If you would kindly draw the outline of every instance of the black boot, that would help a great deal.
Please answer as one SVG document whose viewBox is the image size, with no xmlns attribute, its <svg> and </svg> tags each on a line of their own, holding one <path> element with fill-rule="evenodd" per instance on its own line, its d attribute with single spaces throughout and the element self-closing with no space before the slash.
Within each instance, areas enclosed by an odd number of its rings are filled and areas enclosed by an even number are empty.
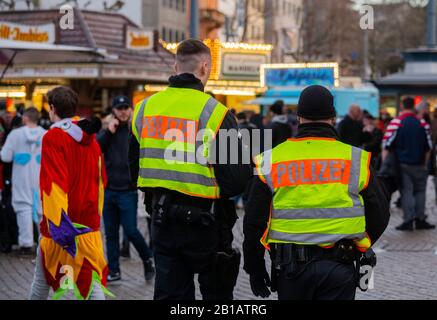
<svg viewBox="0 0 437 320">
<path fill-rule="evenodd" d="M 145 278 L 147 282 L 151 281 L 155 276 L 155 269 L 153 265 L 152 259 L 150 259 L 144 262 L 144 272 Z"/>
<path fill-rule="evenodd" d="M 435 225 L 433 225 L 429 224 L 426 220 L 422 220 L 416 219 L 416 230 L 431 230 L 435 229 Z"/>
<path fill-rule="evenodd" d="M 131 258 L 130 251 L 130 243 L 127 239 L 123 240 L 121 249 L 120 250 L 120 256 L 124 258 Z"/>
<path fill-rule="evenodd" d="M 395 228 L 397 229 L 395 230 L 402 231 L 414 231 L 413 221 L 409 221 L 411 222 L 405 222 L 399 226 Z"/>
</svg>

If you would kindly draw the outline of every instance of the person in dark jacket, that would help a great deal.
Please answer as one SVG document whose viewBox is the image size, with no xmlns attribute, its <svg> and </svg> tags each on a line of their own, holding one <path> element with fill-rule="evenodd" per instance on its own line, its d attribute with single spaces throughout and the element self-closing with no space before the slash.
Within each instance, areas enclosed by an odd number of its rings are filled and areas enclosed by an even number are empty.
<svg viewBox="0 0 437 320">
<path fill-rule="evenodd" d="M 364 145 L 364 150 L 371 152 L 372 156 L 372 163 L 374 170 L 378 170 L 380 166 L 380 160 L 382 149 L 382 145 L 383 135 L 382 131 L 377 128 L 375 123 L 376 119 L 371 115 L 369 114 L 364 116 L 363 121 L 364 126 L 363 130 L 369 134 L 371 139 L 366 143 Z"/>
<path fill-rule="evenodd" d="M 415 105 L 414 98 L 405 98 L 403 101 L 403 110 L 399 117 L 391 121 L 383 140 L 383 160 L 389 157 L 389 153 L 395 156 L 398 163 L 401 179 L 401 196 L 402 208 L 404 212 L 404 222 L 396 229 L 400 231 L 429 230 L 433 229 L 436 227 L 428 223 L 425 212 L 426 204 L 426 194 L 429 168 L 428 170 L 428 165 L 433 145 L 431 133 L 431 126 L 423 119 L 419 119 L 414 109 Z"/>
<path fill-rule="evenodd" d="M 152 233 L 156 272 L 154 299 L 159 300 L 195 300 L 194 274 L 198 274 L 201 294 L 205 300 L 233 300 L 233 292 L 237 279 L 240 255 L 232 249 L 232 229 L 237 219 L 234 202 L 228 199 L 243 193 L 253 173 L 251 165 L 244 163 L 241 158 L 234 164 L 230 164 L 231 153 L 241 155 L 243 144 L 240 138 L 236 138 L 238 150 L 229 150 L 226 161 L 212 161 L 211 165 L 220 191 L 220 199 L 214 200 L 164 188 L 149 187 L 141 189 L 146 192 L 146 210 L 152 213 Z M 169 79 L 169 90 L 192 92 L 196 91 L 204 92 L 211 69 L 211 52 L 201 41 L 191 39 L 183 42 L 179 45 L 176 57 L 176 68 L 177 74 Z M 136 137 L 132 134 L 130 145 L 130 168 L 132 177 L 135 181 L 139 177 L 140 145 Z M 238 126 L 235 116 L 227 109 L 218 132 L 237 132 Z M 221 152 L 221 134 L 217 134 L 212 150 L 218 156 Z M 190 100 L 187 94 L 187 101 L 178 101 L 181 108 L 189 108 Z M 202 212 L 202 218 L 191 222 L 190 216 Z M 145 104 L 145 110 L 150 105 Z"/>
<path fill-rule="evenodd" d="M 349 110 L 349 114 L 341 121 L 338 127 L 339 140 L 347 144 L 357 147 L 362 147 L 363 145 L 371 140 L 370 134 L 364 131 L 364 127 L 362 119 L 363 117 L 363 112 L 358 105 L 352 105 Z"/>
<path fill-rule="evenodd" d="M 288 115 L 284 114 L 284 102 L 281 100 L 274 102 L 270 109 L 271 115 L 271 123 L 267 126 L 266 130 L 272 130 L 272 146 L 275 147 L 286 141 L 287 139 L 291 138 L 293 133 L 292 128 L 289 124 L 289 120 Z"/>
<path fill-rule="evenodd" d="M 295 244 L 290 244 L 276 245 L 271 251 L 274 267 L 272 276 L 277 277 L 276 286 L 280 300 L 322 299 L 353 299 L 355 295 L 356 285 L 355 269 L 352 263 L 341 262 L 339 253 L 342 249 L 338 243 L 331 249 L 312 245 L 302 246 Z M 251 288 L 255 295 L 265 298 L 270 295 L 270 278 L 265 266 L 265 249 L 261 241 L 271 218 L 272 205 L 275 194 L 268 185 L 258 176 L 254 176 L 247 205 L 243 228 L 244 234 L 244 269 L 250 276 Z M 298 131 L 297 139 L 317 140 L 339 140 L 338 135 L 333 125 L 335 121 L 335 112 L 332 95 L 323 87 L 316 86 L 309 88 L 302 93 L 299 104 L 298 113 L 300 124 Z M 387 227 L 390 217 L 388 196 L 373 169 L 371 169 L 368 187 L 362 190 L 360 194 L 364 202 L 366 231 L 373 245 L 379 239 Z M 311 213 L 297 210 L 295 215 L 302 215 L 302 219 Z M 290 221 L 284 220 L 284 228 L 295 219 L 300 219 L 294 216 Z M 284 218 L 291 214 L 283 210 Z M 298 199 L 290 201 L 299 204 Z M 286 252 L 291 253 L 285 259 Z M 312 194 L 309 197 L 318 195 Z"/>
<path fill-rule="evenodd" d="M 124 234 L 137 250 L 143 262 L 144 268 L 144 274 L 147 281 L 153 280 L 154 270 L 152 259 L 152 253 L 147 244 L 144 238 L 137 227 L 137 214 L 138 194 L 135 182 L 130 178 L 129 167 L 128 151 L 129 145 L 130 125 L 129 121 L 132 116 L 132 107 L 127 97 L 119 96 L 114 99 L 113 104 L 113 114 L 107 129 L 104 129 L 98 136 L 98 141 L 104 155 L 107 175 L 108 180 L 105 192 L 105 199 L 103 213 L 106 237 L 108 263 L 109 267 L 108 281 L 111 282 L 121 280 L 121 272 L 119 262 L 120 251 L 119 246 L 119 234 L 120 224 L 123 228 Z"/>
</svg>

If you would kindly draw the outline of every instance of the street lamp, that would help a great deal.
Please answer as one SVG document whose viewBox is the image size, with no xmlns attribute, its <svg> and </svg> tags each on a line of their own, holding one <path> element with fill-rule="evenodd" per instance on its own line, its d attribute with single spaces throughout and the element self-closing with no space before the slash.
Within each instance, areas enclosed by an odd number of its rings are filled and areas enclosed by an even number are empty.
<svg viewBox="0 0 437 320">
<path fill-rule="evenodd" d="M 199 5 L 198 0 L 191 0 L 191 10 L 190 17 L 191 15 L 190 32 L 190 37 L 193 38 L 198 38 L 199 36 Z"/>
<path fill-rule="evenodd" d="M 429 0 L 428 4 L 427 13 L 428 17 L 427 18 L 427 44 L 429 48 L 434 48 L 436 45 L 436 18 L 437 20 L 436 11 L 436 4 L 435 0 Z"/>
</svg>

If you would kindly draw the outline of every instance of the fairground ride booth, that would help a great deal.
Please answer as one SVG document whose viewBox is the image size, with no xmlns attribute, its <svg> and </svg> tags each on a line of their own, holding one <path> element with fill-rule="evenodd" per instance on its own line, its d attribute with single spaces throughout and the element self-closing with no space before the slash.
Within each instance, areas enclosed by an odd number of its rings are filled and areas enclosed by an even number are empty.
<svg viewBox="0 0 437 320">
<path fill-rule="evenodd" d="M 264 95 L 252 101 L 246 103 L 260 105 L 263 115 L 267 114 L 270 106 L 274 104 L 277 100 L 282 100 L 289 109 L 295 111 L 298 103 L 301 92 L 308 86 L 313 85 L 319 85 L 326 86 L 332 92 L 337 113 L 340 118 L 346 115 L 351 105 L 356 104 L 376 117 L 379 117 L 379 92 L 372 84 L 360 84 L 352 87 L 340 86 L 342 82 L 340 76 L 338 63 L 306 63 L 284 64 L 267 64 L 260 67 L 261 86 L 268 88 Z"/>
<path fill-rule="evenodd" d="M 168 78 L 173 72 L 174 55 L 163 47 L 158 41 L 158 34 L 152 30 L 145 30 L 121 14 L 80 10 L 74 8 L 74 25 L 72 29 L 61 28 L 60 20 L 63 16 L 56 10 L 8 11 L 0 12 L 0 104 L 6 104 L 12 113 L 15 105 L 34 106 L 47 109 L 46 93 L 55 86 L 64 85 L 72 87 L 79 95 L 79 115 L 84 116 L 105 112 L 110 105 L 113 97 L 122 94 L 137 100 L 147 96 L 144 88 L 144 84 L 159 85 L 167 83 Z"/>
<path fill-rule="evenodd" d="M 266 64 L 270 62 L 273 46 L 266 44 L 226 43 L 219 40 L 208 40 L 203 41 L 211 50 L 212 56 L 212 70 L 210 79 L 206 88 L 206 92 L 210 93 L 218 100 L 223 103 L 230 109 L 235 109 L 237 112 L 250 110 L 260 113 L 260 106 L 247 104 L 247 101 L 253 101 L 256 97 L 265 92 L 265 87 L 261 84 L 260 77 L 261 65 Z M 165 48 L 175 53 L 178 45 L 177 43 L 168 43 L 162 42 Z M 146 86 L 146 91 L 156 92 L 163 89 L 162 87 L 150 86 Z"/>
</svg>

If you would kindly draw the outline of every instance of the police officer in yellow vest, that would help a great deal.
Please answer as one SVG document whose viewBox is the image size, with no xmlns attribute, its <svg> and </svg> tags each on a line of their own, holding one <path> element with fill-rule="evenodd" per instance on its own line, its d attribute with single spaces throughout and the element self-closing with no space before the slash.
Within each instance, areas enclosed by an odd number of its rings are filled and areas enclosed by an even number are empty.
<svg viewBox="0 0 437 320">
<path fill-rule="evenodd" d="M 310 86 L 302 92 L 298 106 L 299 125 L 298 136 L 257 157 L 255 161 L 258 173 L 252 184 L 244 222 L 244 248 L 245 270 L 249 274 L 253 293 L 264 298 L 270 296 L 270 290 L 277 291 L 280 300 L 354 300 L 359 278 L 357 261 L 380 238 L 389 222 L 389 200 L 384 188 L 370 167 L 370 154 L 360 149 L 339 142 L 335 128 L 336 116 L 333 95 L 323 86 Z M 266 248 L 270 252 L 272 260 L 272 280 L 266 270 L 264 256 Z"/>
<path fill-rule="evenodd" d="M 156 270 L 155 291 L 155 300 L 195 300 L 194 274 L 199 274 L 200 289 L 204 299 L 211 300 L 227 300 L 233 298 L 233 291 L 238 273 L 240 255 L 232 249 L 232 229 L 237 218 L 234 203 L 226 199 L 243 193 L 252 174 L 251 164 L 244 165 L 241 160 L 231 166 L 227 160 L 219 163 L 215 159 L 219 142 L 219 131 L 237 130 L 238 126 L 235 118 L 226 107 L 203 91 L 211 73 L 211 54 L 209 48 L 199 40 L 186 40 L 180 44 L 177 51 L 175 68 L 178 75 L 169 78 L 170 86 L 165 90 L 139 103 L 135 109 L 130 150 L 131 175 L 138 176 L 138 186 L 150 196 L 147 211 L 152 214 L 152 238 Z M 243 142 L 237 141 L 240 148 Z"/>
</svg>

